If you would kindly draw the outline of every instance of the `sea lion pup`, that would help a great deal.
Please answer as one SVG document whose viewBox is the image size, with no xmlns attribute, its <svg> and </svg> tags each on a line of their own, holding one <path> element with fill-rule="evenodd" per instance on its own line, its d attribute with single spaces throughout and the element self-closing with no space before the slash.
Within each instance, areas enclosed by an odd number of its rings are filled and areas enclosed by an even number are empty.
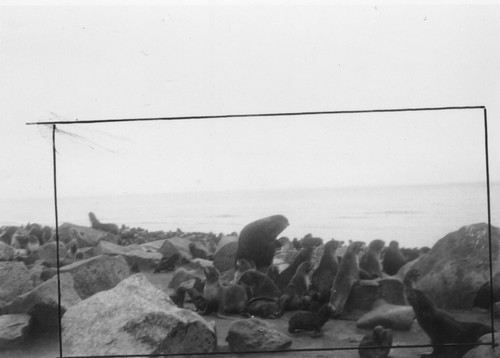
<svg viewBox="0 0 500 358">
<path fill-rule="evenodd" d="M 244 287 L 247 294 L 248 298 L 261 297 L 265 297 L 278 299 L 281 295 L 281 292 L 271 278 L 265 274 L 259 271 L 253 270 L 246 270 L 241 276 L 236 283 Z"/>
<path fill-rule="evenodd" d="M 179 253 L 175 253 L 168 257 L 163 256 L 154 271 L 154 273 L 157 273 L 163 271 L 173 271 L 177 262 L 180 258 L 180 257 Z"/>
<path fill-rule="evenodd" d="M 368 279 L 373 279 L 379 277 L 381 277 L 382 273 L 381 256 L 382 251 L 385 245 L 385 241 L 376 239 L 370 242 L 368 249 L 361 258 L 359 263 L 360 269 L 364 271 L 369 275 Z"/>
<path fill-rule="evenodd" d="M 114 234 L 118 234 L 119 233 L 119 229 L 117 225 L 116 224 L 108 223 L 101 223 L 96 217 L 94 213 L 90 212 L 88 213 L 91 224 L 91 227 L 94 229 L 107 232 Z"/>
<path fill-rule="evenodd" d="M 198 258 L 200 258 L 206 260 L 208 259 L 208 256 L 205 250 L 198 248 L 195 243 L 191 242 L 188 246 L 190 252 L 193 257 L 193 259 Z"/>
<path fill-rule="evenodd" d="M 278 287 L 282 292 L 287 285 L 288 285 L 294 275 L 295 275 L 298 268 L 303 262 L 307 262 L 311 260 L 312 255 L 314 247 L 310 246 L 302 249 L 295 257 L 291 264 L 279 274 L 277 283 Z"/>
<path fill-rule="evenodd" d="M 182 308 L 184 308 L 184 304 L 186 292 L 187 292 L 187 288 L 183 286 L 178 286 L 174 294 L 169 296 L 177 307 Z"/>
<path fill-rule="evenodd" d="M 253 222 L 245 226 L 242 230 L 238 238 L 238 246 L 235 258 L 235 263 L 238 258 L 243 258 L 254 262 L 257 270 L 265 272 L 272 263 L 276 247 L 277 237 L 289 224 L 287 218 L 282 215 L 274 215 Z"/>
<path fill-rule="evenodd" d="M 359 281 L 359 260 L 358 255 L 360 251 L 364 246 L 364 242 L 358 241 L 353 241 L 348 247 L 341 260 L 338 271 L 333 282 L 331 295 L 330 296 L 330 304 L 334 312 L 331 316 L 337 316 L 341 314 L 348 298 L 352 287 L 354 283 Z"/>
<path fill-rule="evenodd" d="M 298 331 L 313 331 L 313 336 L 319 336 L 321 329 L 325 323 L 329 320 L 332 313 L 332 308 L 327 304 L 325 304 L 320 307 L 318 311 L 314 312 L 310 312 L 304 311 L 298 312 L 291 316 L 288 323 L 288 333 L 294 333 Z"/>
<path fill-rule="evenodd" d="M 313 263 L 309 261 L 301 263 L 297 269 L 295 274 L 290 281 L 288 285 L 284 288 L 283 293 L 279 298 L 280 314 L 282 314 L 286 310 L 295 310 L 301 308 L 303 304 L 305 294 L 308 292 L 310 284 L 310 273 L 313 267 Z"/>
<path fill-rule="evenodd" d="M 239 280 L 243 273 L 249 270 L 254 270 L 255 268 L 255 264 L 246 259 L 241 258 L 236 260 L 236 270 L 234 274 L 234 278 L 232 282 L 235 284 L 237 284 Z"/>
<path fill-rule="evenodd" d="M 332 285 L 339 266 L 339 261 L 336 255 L 336 250 L 342 243 L 333 239 L 324 244 L 323 253 L 317 268 L 312 274 L 311 285 L 312 290 L 316 291 L 319 296 L 318 300 L 323 303 L 328 301 Z"/>
<path fill-rule="evenodd" d="M 399 248 L 399 243 L 396 241 L 391 241 L 386 249 L 385 248 L 382 267 L 384 272 L 389 275 L 396 275 L 399 270 L 407 261 L 401 252 Z"/>
<path fill-rule="evenodd" d="M 392 331 L 389 329 L 385 329 L 381 326 L 376 326 L 371 333 L 364 336 L 359 345 L 358 351 L 360 358 L 387 358 L 390 352 L 393 340 Z M 370 347 L 374 347 L 370 349 Z"/>
<path fill-rule="evenodd" d="M 204 297 L 208 306 L 217 306 L 217 313 L 220 318 L 226 318 L 222 315 L 225 313 L 231 314 L 232 313 L 241 313 L 245 311 L 247 300 L 247 295 L 244 288 L 238 285 L 223 286 L 220 281 L 220 276 L 219 271 L 214 267 L 208 266 L 203 269 L 206 279 L 204 289 Z"/>
<path fill-rule="evenodd" d="M 434 347 L 432 353 L 421 355 L 428 357 L 443 357 L 460 358 L 477 344 L 479 338 L 484 335 L 492 332 L 492 328 L 481 323 L 458 321 L 444 311 L 436 307 L 425 293 L 415 288 L 415 284 L 419 277 L 419 271 L 415 269 L 410 269 L 404 278 L 405 292 L 408 301 L 412 307 L 415 313 L 417 321 L 425 333 L 429 336 L 431 343 Z M 446 344 L 467 344 L 460 346 L 442 346 Z"/>
</svg>

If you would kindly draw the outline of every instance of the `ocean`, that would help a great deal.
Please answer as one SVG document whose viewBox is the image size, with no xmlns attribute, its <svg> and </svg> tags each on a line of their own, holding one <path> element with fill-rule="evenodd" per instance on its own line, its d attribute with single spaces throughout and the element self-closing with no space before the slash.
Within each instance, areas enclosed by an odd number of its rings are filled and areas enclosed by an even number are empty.
<svg viewBox="0 0 500 358">
<path fill-rule="evenodd" d="M 142 227 L 149 230 L 174 230 L 178 228 L 185 232 L 239 233 L 246 224 L 257 219 L 276 214 L 282 214 L 288 218 L 290 225 L 280 236 L 300 238 L 309 233 L 327 240 L 334 238 L 338 240 L 360 240 L 368 242 L 374 239 L 381 239 L 386 241 L 397 240 L 402 247 L 432 246 L 441 237 L 466 225 L 487 221 L 487 193 L 485 184 L 451 184 L 446 185 L 328 188 L 281 190 L 256 190 L 224 192 L 177 193 L 89 197 L 63 197 L 58 200 L 59 223 L 67 222 L 89 226 L 88 212 L 93 211 L 101 222 L 110 222 L 131 227 Z M 22 225 L 33 222 L 54 226 L 54 207 L 53 198 L 41 199 L 6 199 L 0 209 L 0 225 Z M 500 225 L 500 215 L 494 204 L 500 202 L 500 184 L 491 184 L 492 225 Z"/>
</svg>

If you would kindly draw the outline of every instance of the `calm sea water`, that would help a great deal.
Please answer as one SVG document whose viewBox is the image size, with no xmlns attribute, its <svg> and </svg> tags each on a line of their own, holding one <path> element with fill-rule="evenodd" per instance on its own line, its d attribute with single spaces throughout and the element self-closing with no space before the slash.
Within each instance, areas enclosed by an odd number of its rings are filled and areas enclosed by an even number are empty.
<svg viewBox="0 0 500 358">
<path fill-rule="evenodd" d="M 290 225 L 282 234 L 291 238 L 303 236 L 308 233 L 327 239 L 369 241 L 378 238 L 388 241 L 397 239 L 403 247 L 430 246 L 449 232 L 457 230 L 462 226 L 480 222 L 487 222 L 487 192 L 484 184 L 454 184 L 448 185 L 312 189 L 160 194 L 152 195 L 131 195 L 100 197 L 60 198 L 58 206 L 60 223 L 67 222 L 89 226 L 88 212 L 93 211 L 102 222 L 112 222 L 133 227 L 141 227 L 151 230 L 175 230 L 223 233 L 239 232 L 248 222 L 270 215 L 281 214 L 288 218 Z M 54 225 L 54 209 L 53 199 L 8 199 L 0 209 L 0 225 L 18 225 L 33 222 Z M 492 224 L 498 226 L 500 219 L 495 205 L 500 202 L 500 184 L 491 184 Z"/>
</svg>

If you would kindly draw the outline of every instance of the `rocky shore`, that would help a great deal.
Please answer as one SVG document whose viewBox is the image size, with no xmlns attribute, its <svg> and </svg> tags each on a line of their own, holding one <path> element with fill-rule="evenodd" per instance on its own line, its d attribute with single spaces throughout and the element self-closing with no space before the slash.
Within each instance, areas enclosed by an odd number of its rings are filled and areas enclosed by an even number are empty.
<svg viewBox="0 0 500 358">
<path fill-rule="evenodd" d="M 406 250 L 405 260 L 395 274 L 384 272 L 357 280 L 350 290 L 343 312 L 325 323 L 319 337 L 313 337 L 310 332 L 288 333 L 287 324 L 294 311 L 288 309 L 276 318 L 231 315 L 229 319 L 222 319 L 213 313 L 202 312 L 189 294 L 179 303 L 177 295 L 205 282 L 205 267 L 215 267 L 219 273 L 223 287 L 235 283 L 235 259 L 238 246 L 238 234 L 185 233 L 180 230 L 151 232 L 140 228 L 87 227 L 64 223 L 58 228 L 59 250 L 55 239 L 55 229 L 31 223 L 21 227 L 1 227 L 0 233 L 0 351 L 21 352 L 24 344 L 38 332 L 58 332 L 61 313 L 63 351 L 65 355 L 100 355 L 262 351 L 348 347 L 352 350 L 340 351 L 338 357 L 358 357 L 357 348 L 364 336 L 377 326 L 392 330 L 394 345 L 430 344 L 429 339 L 416 322 L 414 310 L 405 297 L 403 278 L 410 269 L 418 269 L 421 275 L 418 286 L 438 307 L 461 319 L 478 321 L 489 324 L 489 312 L 478 292 L 489 280 L 489 249 L 487 224 L 475 224 L 463 227 L 443 237 L 429 250 Z M 312 247 L 311 261 L 316 269 L 320 263 L 326 243 L 310 236 L 297 240 L 280 239 L 272 264 L 281 272 L 291 265 L 300 252 L 311 243 Z M 499 259 L 500 229 L 492 227 L 493 284 L 496 291 L 500 289 L 500 270 Z M 429 348 L 392 349 L 392 356 L 410 357 L 429 350 Z M 340 261 L 349 244 L 345 243 L 335 250 Z M 485 356 L 478 347 L 468 352 L 466 357 Z M 316 352 L 314 357 L 327 356 L 327 352 Z M 383 259 L 388 256 L 381 255 L 380 266 L 384 267 Z M 59 312 L 58 285 L 61 291 Z M 363 264 L 365 250 L 359 255 Z"/>
</svg>

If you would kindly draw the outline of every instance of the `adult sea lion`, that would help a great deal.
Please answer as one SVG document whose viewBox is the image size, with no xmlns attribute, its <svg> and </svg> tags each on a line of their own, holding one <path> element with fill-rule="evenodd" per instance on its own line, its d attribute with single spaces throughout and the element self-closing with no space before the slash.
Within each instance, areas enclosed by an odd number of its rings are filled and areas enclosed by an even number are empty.
<svg viewBox="0 0 500 358">
<path fill-rule="evenodd" d="M 265 272 L 272 263 L 276 248 L 278 244 L 276 238 L 289 224 L 287 218 L 282 215 L 274 215 L 253 222 L 245 226 L 242 230 L 238 238 L 238 246 L 235 258 L 235 263 L 238 258 L 243 258 L 254 262 L 257 270 Z"/>
<path fill-rule="evenodd" d="M 415 313 L 417 321 L 422 329 L 429 337 L 433 346 L 433 353 L 420 355 L 430 357 L 441 357 L 460 358 L 477 344 L 480 337 L 493 331 L 490 327 L 481 323 L 458 321 L 449 314 L 435 306 L 428 296 L 422 291 L 415 288 L 415 284 L 419 277 L 419 271 L 415 269 L 410 269 L 404 278 L 405 292 L 408 301 L 412 307 Z M 446 344 L 465 344 L 458 346 L 443 346 Z"/>
<path fill-rule="evenodd" d="M 291 264 L 278 275 L 278 280 L 277 284 L 279 289 L 282 290 L 288 285 L 294 275 L 295 275 L 298 268 L 303 262 L 307 262 L 311 260 L 312 254 L 315 247 L 309 246 L 310 247 L 303 248 L 295 257 Z"/>
<path fill-rule="evenodd" d="M 371 333 L 364 336 L 359 345 L 358 351 L 360 358 L 387 358 L 390 352 L 393 340 L 392 331 L 389 329 L 385 329 L 381 326 L 376 326 Z"/>
<path fill-rule="evenodd" d="M 94 229 L 107 232 L 114 234 L 118 234 L 119 233 L 119 229 L 117 225 L 116 224 L 108 223 L 102 223 L 98 220 L 93 212 L 89 212 L 89 218 L 91 223 L 91 227 Z"/>
<path fill-rule="evenodd" d="M 377 239 L 370 242 L 368 246 L 368 249 L 361 258 L 359 263 L 360 269 L 368 274 L 368 279 L 372 279 L 374 278 L 381 277 L 382 273 L 381 254 L 386 242 Z"/>
<path fill-rule="evenodd" d="M 220 276 L 219 271 L 214 267 L 208 266 L 203 269 L 206 278 L 203 295 L 207 305 L 213 307 L 217 306 L 218 316 L 222 318 L 224 313 L 243 313 L 245 310 L 247 302 L 247 296 L 245 290 L 242 286 L 236 285 L 223 286 L 220 281 Z"/>
<path fill-rule="evenodd" d="M 310 285 L 310 274 L 313 267 L 313 263 L 309 261 L 301 263 L 297 269 L 295 274 L 290 281 L 287 286 L 283 289 L 283 293 L 279 299 L 280 311 L 281 315 L 285 310 L 293 310 L 300 309 L 303 305 L 305 296 L 309 289 Z"/>
<path fill-rule="evenodd" d="M 244 272 L 236 283 L 244 287 L 247 293 L 248 298 L 260 297 L 277 298 L 281 297 L 281 292 L 271 278 L 265 274 L 259 271 L 253 270 L 248 270 Z"/>
<path fill-rule="evenodd" d="M 399 248 L 399 243 L 396 241 L 390 241 L 389 246 L 385 249 L 382 267 L 384 272 L 391 276 L 396 275 L 399 270 L 407 261 L 401 252 Z"/>
<path fill-rule="evenodd" d="M 311 282 L 311 288 L 318 293 L 320 302 L 327 302 L 330 295 L 330 291 L 339 266 L 339 261 L 336 252 L 337 248 L 342 245 L 342 242 L 333 239 L 324 244 L 323 253 L 318 266 L 312 275 Z"/>
<path fill-rule="evenodd" d="M 313 336 L 321 335 L 320 334 L 321 329 L 325 323 L 329 320 L 332 313 L 332 308 L 327 304 L 325 304 L 320 307 L 318 311 L 314 312 L 308 312 L 306 311 L 298 312 L 291 316 L 288 323 L 288 333 L 294 333 L 298 331 L 313 331 Z"/>
<path fill-rule="evenodd" d="M 333 315 L 337 316 L 341 314 L 348 298 L 352 287 L 354 283 L 359 281 L 359 260 L 358 255 L 360 251 L 364 246 L 364 242 L 358 241 L 353 241 L 348 247 L 342 258 L 339 268 L 334 280 L 330 297 L 330 304 L 334 312 Z"/>
</svg>

